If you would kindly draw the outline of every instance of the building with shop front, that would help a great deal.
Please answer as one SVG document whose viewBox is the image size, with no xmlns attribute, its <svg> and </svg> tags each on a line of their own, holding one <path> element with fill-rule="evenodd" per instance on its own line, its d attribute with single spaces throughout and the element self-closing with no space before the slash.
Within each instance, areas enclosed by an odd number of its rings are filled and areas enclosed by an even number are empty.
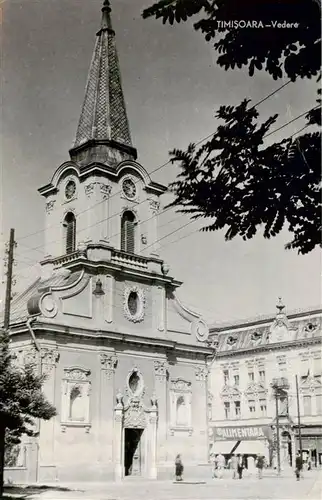
<svg viewBox="0 0 322 500">
<path fill-rule="evenodd" d="M 217 353 L 211 369 L 209 384 L 210 397 L 209 412 L 210 453 L 224 453 L 227 457 L 232 453 L 254 456 L 262 453 L 270 464 L 276 465 L 276 397 L 272 386 L 276 380 L 281 380 L 285 387 L 277 395 L 280 436 L 280 452 L 282 469 L 294 463 L 295 455 L 299 447 L 299 436 L 297 408 L 296 374 L 298 378 L 298 385 L 302 446 L 305 457 L 310 457 L 314 465 L 322 465 L 322 381 L 321 348 L 322 334 L 321 330 L 322 310 L 318 309 L 286 314 L 285 308 L 280 299 L 277 308 L 277 314 L 272 317 L 256 318 L 235 324 L 215 325 L 210 328 L 210 336 L 216 339 L 218 343 Z"/>
<path fill-rule="evenodd" d="M 43 388 L 47 397 L 57 408 L 58 416 L 47 422 L 36 422 L 37 437 L 25 438 L 19 450 L 12 450 L 6 473 L 14 482 L 77 481 L 102 481 L 133 475 L 151 478 L 172 477 L 175 455 L 182 452 L 186 467 L 208 462 L 206 362 L 214 351 L 208 344 L 208 328 L 200 315 L 184 307 L 176 296 L 176 289 L 182 284 L 172 276 L 168 267 L 159 256 L 157 226 L 160 197 L 167 189 L 152 180 L 145 169 L 137 162 L 137 152 L 132 144 L 123 95 L 114 34 L 111 23 L 109 2 L 105 0 L 102 9 L 102 21 L 97 36 L 74 146 L 70 151 L 70 159 L 54 170 L 50 182 L 38 190 L 44 199 L 46 257 L 41 263 L 41 277 L 13 301 L 11 313 L 11 345 L 18 365 L 32 364 L 37 371 L 48 375 Z"/>
</svg>

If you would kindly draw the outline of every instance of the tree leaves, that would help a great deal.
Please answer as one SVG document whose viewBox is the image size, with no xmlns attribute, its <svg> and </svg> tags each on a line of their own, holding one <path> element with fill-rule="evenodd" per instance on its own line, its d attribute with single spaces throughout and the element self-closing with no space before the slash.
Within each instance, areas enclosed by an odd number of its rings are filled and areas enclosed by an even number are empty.
<svg viewBox="0 0 322 500">
<path fill-rule="evenodd" d="M 23 368 L 17 368 L 12 364 L 13 356 L 9 350 L 9 338 L 8 334 L 0 331 L 0 419 L 1 425 L 13 432 L 14 440 L 17 442 L 22 434 L 26 433 L 32 436 L 33 432 L 30 426 L 35 418 L 39 418 L 48 420 L 56 414 L 56 410 L 46 399 L 42 389 L 42 385 L 44 381 L 44 377 L 35 374 L 33 368 L 27 365 Z"/>
<path fill-rule="evenodd" d="M 311 78 L 317 75 L 321 65 L 320 22 L 320 9 L 316 0 L 293 0 L 291 4 L 289 0 L 280 0 L 276 3 L 269 0 L 262 0 L 258 2 L 251 0 L 244 0 L 240 2 L 233 0 L 161 0 L 143 11 L 143 18 L 155 17 L 160 18 L 164 24 L 184 21 L 194 16 L 200 16 L 194 27 L 195 31 L 201 31 L 207 42 L 214 40 L 214 46 L 219 55 L 217 63 L 226 70 L 248 66 L 249 75 L 253 76 L 256 68 L 260 72 L 263 68 L 276 80 L 286 76 L 294 81 L 297 76 Z M 245 22 L 250 21 L 252 27 L 244 26 Z"/>
<path fill-rule="evenodd" d="M 270 238 L 278 235 L 286 224 L 294 239 L 288 243 L 287 248 L 294 248 L 304 254 L 321 244 L 320 212 L 321 207 L 320 156 L 320 133 L 306 134 L 293 143 L 291 139 L 285 140 L 267 147 L 263 147 L 264 137 L 277 119 L 277 115 L 271 117 L 261 124 L 256 124 L 258 113 L 256 109 L 249 107 L 249 102 L 245 100 L 238 106 L 221 106 L 215 115 L 225 123 L 220 125 L 212 138 L 199 149 L 192 145 L 188 151 L 175 150 L 171 152 L 171 161 L 179 163 L 181 171 L 176 181 L 170 186 L 175 198 L 169 205 L 184 213 L 193 214 L 193 218 L 204 218 L 212 221 L 202 229 L 206 231 L 225 229 L 225 239 L 230 240 L 238 235 L 247 240 L 252 238 L 260 228 L 264 227 L 264 238 Z"/>
</svg>

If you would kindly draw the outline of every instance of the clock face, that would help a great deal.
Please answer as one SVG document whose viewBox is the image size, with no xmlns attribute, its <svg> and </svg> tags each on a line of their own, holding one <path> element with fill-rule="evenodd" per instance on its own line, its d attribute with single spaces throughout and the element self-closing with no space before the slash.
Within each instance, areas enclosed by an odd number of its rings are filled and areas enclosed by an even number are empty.
<svg viewBox="0 0 322 500">
<path fill-rule="evenodd" d="M 70 199 L 75 195 L 76 191 L 76 185 L 74 181 L 70 180 L 67 184 L 65 190 L 65 195 L 67 199 Z"/>
<path fill-rule="evenodd" d="M 123 190 L 124 193 L 127 198 L 131 199 L 135 198 L 136 194 L 136 187 L 134 181 L 130 179 L 125 179 L 122 186 Z"/>
</svg>

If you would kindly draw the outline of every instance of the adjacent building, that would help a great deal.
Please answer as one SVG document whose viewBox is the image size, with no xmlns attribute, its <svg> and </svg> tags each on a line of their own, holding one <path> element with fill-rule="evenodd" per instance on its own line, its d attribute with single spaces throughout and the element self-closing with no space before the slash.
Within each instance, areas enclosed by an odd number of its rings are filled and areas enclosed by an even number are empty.
<svg viewBox="0 0 322 500">
<path fill-rule="evenodd" d="M 296 377 L 298 388 L 302 446 L 306 456 L 310 456 L 313 464 L 322 465 L 322 377 L 321 348 L 322 334 L 321 330 L 322 310 L 318 309 L 286 314 L 284 306 L 280 299 L 275 317 L 257 318 L 235 324 L 215 325 L 210 328 L 210 334 L 218 343 L 217 353 L 211 369 L 209 385 L 211 403 L 209 409 L 210 452 L 227 454 L 239 453 L 251 456 L 263 454 L 271 464 L 276 465 L 276 415 L 278 415 L 280 433 L 281 465 L 286 467 L 294 463 L 295 454 L 300 449 L 299 438 Z"/>
</svg>

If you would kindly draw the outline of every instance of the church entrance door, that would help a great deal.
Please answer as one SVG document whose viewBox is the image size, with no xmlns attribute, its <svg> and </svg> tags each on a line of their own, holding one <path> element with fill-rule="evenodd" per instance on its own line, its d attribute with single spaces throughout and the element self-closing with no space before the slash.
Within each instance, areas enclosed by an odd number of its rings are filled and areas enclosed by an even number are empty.
<svg viewBox="0 0 322 500">
<path fill-rule="evenodd" d="M 124 428 L 124 472 L 125 476 L 140 476 L 142 467 L 142 439 L 143 429 L 131 428 Z"/>
</svg>

